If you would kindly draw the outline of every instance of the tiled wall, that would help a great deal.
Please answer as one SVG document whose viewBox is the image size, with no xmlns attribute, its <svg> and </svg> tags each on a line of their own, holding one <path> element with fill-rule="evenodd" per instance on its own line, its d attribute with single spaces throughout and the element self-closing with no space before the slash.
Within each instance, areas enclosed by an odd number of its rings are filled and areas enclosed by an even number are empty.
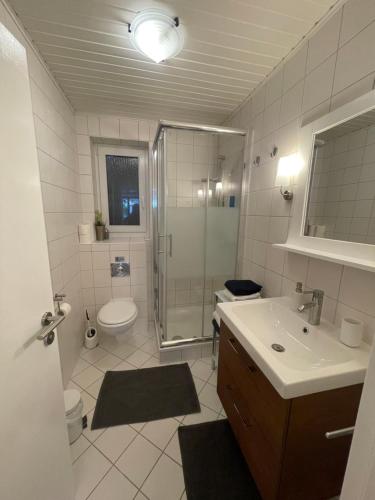
<svg viewBox="0 0 375 500">
<path fill-rule="evenodd" d="M 97 314 L 100 308 L 112 298 L 133 297 L 138 308 L 138 323 L 144 323 L 148 316 L 148 276 L 147 269 L 150 263 L 147 258 L 145 238 L 129 238 L 117 243 L 113 242 L 99 242 L 91 244 L 80 244 L 81 282 L 84 308 L 88 311 L 91 321 L 95 324 Z M 115 257 L 123 257 L 125 261 L 130 263 L 130 276 L 111 278 L 110 263 L 115 261 Z"/>
<path fill-rule="evenodd" d="M 40 172 L 50 263 L 53 292 L 62 292 L 67 294 L 66 300 L 72 305 L 72 312 L 65 322 L 58 328 L 60 352 L 64 384 L 69 380 L 79 354 L 83 336 L 83 320 L 80 284 L 79 251 L 76 227 L 80 217 L 79 173 L 76 158 L 76 142 L 74 126 L 74 114 L 70 105 L 50 74 L 20 26 L 16 25 L 13 17 L 0 1 L 0 20 L 19 40 L 27 50 L 31 90 Z"/>
<path fill-rule="evenodd" d="M 370 126 L 328 141 L 317 149 L 309 209 L 309 224 L 323 226 L 324 236 L 336 239 L 375 244 L 375 126 Z"/>
<path fill-rule="evenodd" d="M 91 319 L 95 321 L 97 313 L 101 306 L 112 298 L 133 297 L 139 309 L 139 323 L 151 316 L 151 252 L 150 229 L 150 208 L 147 204 L 147 225 L 146 232 L 133 237 L 128 235 L 108 241 L 91 245 L 80 245 L 81 275 L 81 282 L 83 297 L 83 308 L 88 310 Z M 94 192 L 92 150 L 91 139 L 95 138 L 96 142 L 105 141 L 109 144 L 111 140 L 118 141 L 137 141 L 151 149 L 157 125 L 156 121 L 138 120 L 121 117 L 87 114 L 78 113 L 75 118 L 77 141 L 82 211 L 81 216 L 81 222 L 93 224 L 95 204 Z M 126 278 L 111 278 L 110 269 L 110 263 L 114 261 L 116 256 L 123 256 L 125 261 L 130 262 L 130 276 Z M 148 185 L 145 189 L 149 189 L 150 175 L 147 174 Z M 148 168 L 150 173 L 150 161 Z"/>
<path fill-rule="evenodd" d="M 261 283 L 267 296 L 276 296 L 289 293 L 294 287 L 296 281 L 302 281 L 306 287 L 319 287 L 326 291 L 323 313 L 325 317 L 338 324 L 344 315 L 363 319 L 366 324 L 366 338 L 371 341 L 375 327 L 375 274 L 336 264 L 281 251 L 272 247 L 272 243 L 284 242 L 287 236 L 290 216 L 294 204 L 282 200 L 275 182 L 278 157 L 290 154 L 298 150 L 298 130 L 302 124 L 315 119 L 372 89 L 375 76 L 375 60 L 370 54 L 375 41 L 375 3 L 371 0 L 350 0 L 341 8 L 307 40 L 302 43 L 283 64 L 272 73 L 266 82 L 253 93 L 227 124 L 246 128 L 253 136 L 253 147 L 248 147 L 246 154 L 248 183 L 243 207 L 241 228 L 242 250 L 240 265 L 243 276 L 251 278 Z M 278 156 L 274 159 L 269 156 L 274 144 L 279 148 Z M 259 167 L 253 166 L 252 161 L 258 154 L 262 159 Z"/>
<path fill-rule="evenodd" d="M 77 136 L 78 162 L 79 166 L 81 201 L 82 210 L 81 221 L 84 222 L 93 223 L 94 219 L 94 196 L 92 158 L 92 152 L 90 138 L 102 139 L 106 141 L 113 139 L 117 141 L 121 140 L 126 141 L 140 141 L 147 144 L 151 147 L 155 136 L 157 121 L 137 120 L 124 117 L 119 117 L 103 115 L 85 114 L 80 113 L 75 115 L 75 128 Z"/>
</svg>

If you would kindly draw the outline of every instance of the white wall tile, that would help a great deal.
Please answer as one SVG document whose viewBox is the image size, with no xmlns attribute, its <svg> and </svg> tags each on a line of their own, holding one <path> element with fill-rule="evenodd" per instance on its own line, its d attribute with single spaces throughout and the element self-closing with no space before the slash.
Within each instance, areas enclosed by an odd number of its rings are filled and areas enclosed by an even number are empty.
<svg viewBox="0 0 375 500">
<path fill-rule="evenodd" d="M 313 37 L 309 40 L 308 45 L 307 72 L 308 73 L 320 64 L 337 50 L 341 25 L 342 9 L 341 9 L 326 22 L 323 25 Z"/>
</svg>

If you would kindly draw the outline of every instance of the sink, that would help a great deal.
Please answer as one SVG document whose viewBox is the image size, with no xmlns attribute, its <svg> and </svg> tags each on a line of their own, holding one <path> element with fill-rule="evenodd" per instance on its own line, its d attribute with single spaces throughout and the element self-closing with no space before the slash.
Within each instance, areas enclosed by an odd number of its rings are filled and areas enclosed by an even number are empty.
<svg viewBox="0 0 375 500">
<path fill-rule="evenodd" d="M 338 328 L 323 319 L 318 327 L 310 325 L 301 314 L 291 310 L 290 301 L 286 296 L 282 298 L 254 300 L 218 304 L 218 313 L 249 354 L 259 366 L 280 395 L 286 399 L 363 382 L 368 364 L 369 346 L 364 343 L 358 348 L 349 348 L 340 342 Z"/>
</svg>

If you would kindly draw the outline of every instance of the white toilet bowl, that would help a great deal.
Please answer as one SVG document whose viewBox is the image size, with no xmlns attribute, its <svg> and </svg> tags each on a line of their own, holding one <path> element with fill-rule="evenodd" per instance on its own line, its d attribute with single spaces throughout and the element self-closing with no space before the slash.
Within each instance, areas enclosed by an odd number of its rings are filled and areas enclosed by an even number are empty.
<svg viewBox="0 0 375 500">
<path fill-rule="evenodd" d="M 121 299 L 112 299 L 99 310 L 97 317 L 97 322 L 102 332 L 109 335 L 120 336 L 126 333 L 134 324 L 138 315 L 137 307 L 132 298 L 123 298 Z"/>
</svg>

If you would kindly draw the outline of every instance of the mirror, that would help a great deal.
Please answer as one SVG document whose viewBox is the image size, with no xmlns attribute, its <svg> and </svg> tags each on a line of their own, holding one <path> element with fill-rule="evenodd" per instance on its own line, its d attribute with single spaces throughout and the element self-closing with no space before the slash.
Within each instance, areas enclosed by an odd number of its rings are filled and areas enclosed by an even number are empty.
<svg viewBox="0 0 375 500">
<path fill-rule="evenodd" d="M 375 245 L 375 110 L 370 110 L 323 131 L 313 133 L 313 151 L 311 157 L 311 166 L 309 188 L 304 229 L 304 235 L 327 239 L 370 244 Z"/>
</svg>

